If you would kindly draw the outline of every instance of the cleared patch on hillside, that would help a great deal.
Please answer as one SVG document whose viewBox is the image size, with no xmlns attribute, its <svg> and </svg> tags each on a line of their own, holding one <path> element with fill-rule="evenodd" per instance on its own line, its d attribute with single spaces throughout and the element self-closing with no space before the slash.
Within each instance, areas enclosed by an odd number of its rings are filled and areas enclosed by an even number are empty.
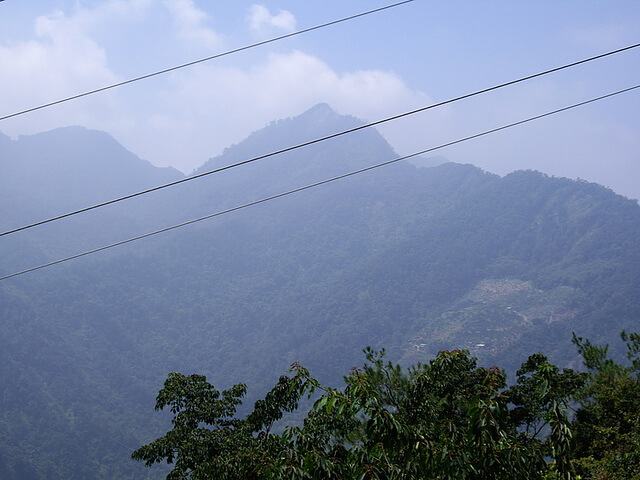
<svg viewBox="0 0 640 480">
<path fill-rule="evenodd" d="M 407 346 L 404 359 L 408 361 L 425 360 L 432 357 L 440 350 L 458 349 L 462 348 L 470 350 L 480 361 L 489 360 L 497 356 L 501 356 L 528 334 L 541 327 L 574 319 L 579 313 L 579 292 L 572 287 L 562 286 L 546 291 L 535 288 L 531 282 L 514 279 L 484 279 L 445 311 L 424 319 L 423 326 L 417 335 L 413 337 Z"/>
</svg>

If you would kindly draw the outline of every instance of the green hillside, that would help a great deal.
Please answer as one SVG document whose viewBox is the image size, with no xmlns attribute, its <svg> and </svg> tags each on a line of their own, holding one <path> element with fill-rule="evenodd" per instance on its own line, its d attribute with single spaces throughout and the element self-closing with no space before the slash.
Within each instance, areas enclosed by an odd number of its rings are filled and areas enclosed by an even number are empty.
<svg viewBox="0 0 640 480">
<path fill-rule="evenodd" d="M 527 171 L 498 177 L 470 165 L 444 164 L 426 169 L 400 163 L 240 211 L 132 244 L 0 282 L 0 477 L 10 479 L 159 478 L 128 458 L 134 449 L 165 432 L 167 417 L 150 415 L 156 394 L 169 371 L 204 374 L 221 390 L 241 381 L 251 385 L 246 405 L 266 391 L 292 362 L 299 361 L 325 384 L 335 384 L 348 369 L 361 363 L 362 347 L 386 347 L 391 360 L 412 363 L 430 360 L 440 349 L 469 348 L 483 366 L 496 363 L 514 370 L 527 355 L 542 350 L 559 366 L 577 365 L 577 355 L 571 344 L 571 331 L 599 343 L 614 342 L 621 329 L 635 330 L 640 321 L 640 206 L 600 186 Z M 374 131 L 366 130 L 208 177 L 97 211 L 0 238 L 0 275 L 8 273 L 393 158 L 392 148 Z M 0 136 L 0 177 L 7 189 L 0 202 L 4 229 L 114 196 L 182 177 L 178 172 L 155 168 L 126 151 L 108 136 L 80 129 L 62 130 L 12 141 Z M 200 172 L 361 124 L 321 105 L 299 117 L 275 122 L 209 161 Z M 42 182 L 27 182 L 25 172 L 36 169 Z"/>
</svg>

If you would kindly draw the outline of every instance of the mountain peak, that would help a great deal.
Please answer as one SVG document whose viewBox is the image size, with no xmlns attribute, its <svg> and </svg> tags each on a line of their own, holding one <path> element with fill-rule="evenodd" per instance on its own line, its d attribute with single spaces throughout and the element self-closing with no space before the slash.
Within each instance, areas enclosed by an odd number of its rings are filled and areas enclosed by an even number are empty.
<svg viewBox="0 0 640 480">
<path fill-rule="evenodd" d="M 336 116 L 339 115 L 331 107 L 329 104 L 323 102 L 315 105 L 304 112 L 303 115 L 308 114 L 320 114 L 324 115 L 329 114 Z"/>
<path fill-rule="evenodd" d="M 107 133 L 78 126 L 70 126 L 30 135 L 21 135 L 14 141 L 0 135 L 0 147 L 4 141 L 9 142 L 10 151 L 0 162 L 0 174 L 6 186 L 24 198 L 43 198 L 62 209 L 71 209 L 83 204 L 94 203 L 181 178 L 182 174 L 176 170 L 159 168 L 133 154 Z"/>
<path fill-rule="evenodd" d="M 307 123 L 311 126 L 318 128 L 329 126 L 335 128 L 336 125 L 349 123 L 353 126 L 361 125 L 363 122 L 352 116 L 339 114 L 326 103 L 319 103 L 292 119 L 299 123 Z"/>
<path fill-rule="evenodd" d="M 362 126 L 364 122 L 352 116 L 339 114 L 330 106 L 326 103 L 320 103 L 296 116 L 272 121 L 263 128 L 250 134 L 246 139 L 225 149 L 222 155 L 211 159 L 193 173 L 201 172 L 223 164 L 229 164 L 269 152 L 273 152 L 310 142 Z M 335 146 L 337 142 L 344 146 L 345 142 L 353 144 L 352 152 L 360 151 L 361 155 L 351 155 L 354 168 L 358 168 L 376 158 L 377 154 L 371 157 L 370 150 L 376 150 L 386 160 L 394 154 L 392 148 L 375 129 L 366 129 L 359 132 L 355 132 L 328 142 Z M 312 150 L 316 151 L 328 148 L 328 144 L 322 145 L 313 145 Z M 361 151 L 364 147 L 366 154 Z"/>
<path fill-rule="evenodd" d="M 325 103 L 319 103 L 310 108 L 301 114 L 296 118 L 304 118 L 327 119 L 334 119 L 334 120 L 342 116 L 329 106 L 329 104 Z"/>
<path fill-rule="evenodd" d="M 326 103 L 320 103 L 296 116 L 273 121 L 261 130 L 252 133 L 244 142 L 258 139 L 261 143 L 267 141 L 267 137 L 273 139 L 277 138 L 282 140 L 282 145 L 277 145 L 280 149 L 296 143 L 301 143 L 342 131 L 354 128 L 364 123 L 353 116 L 339 114 Z"/>
<path fill-rule="evenodd" d="M 342 115 L 338 113 L 327 103 L 319 103 L 295 117 L 290 117 L 272 122 L 263 129 L 251 135 L 273 135 L 277 132 L 288 131 L 288 137 L 287 143 L 289 146 L 295 137 L 295 143 L 299 143 L 353 128 L 363 125 L 362 121 L 350 115 Z"/>
</svg>

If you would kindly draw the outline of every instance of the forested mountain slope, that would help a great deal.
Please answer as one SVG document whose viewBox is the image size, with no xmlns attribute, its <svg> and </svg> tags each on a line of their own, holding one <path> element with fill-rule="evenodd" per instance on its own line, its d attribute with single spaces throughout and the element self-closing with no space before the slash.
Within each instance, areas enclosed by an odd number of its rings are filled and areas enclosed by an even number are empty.
<svg viewBox="0 0 640 480">
<path fill-rule="evenodd" d="M 0 477 L 9 479 L 68 478 L 144 478 L 151 473 L 129 460 L 130 452 L 167 429 L 151 412 L 155 395 L 168 372 L 202 373 L 220 389 L 241 381 L 258 387 L 248 395 L 254 398 L 294 361 L 299 361 L 327 384 L 361 362 L 361 348 L 386 346 L 392 359 L 412 361 L 430 359 L 439 349 L 468 348 L 484 362 L 515 367 L 531 353 L 542 350 L 562 365 L 575 362 L 575 350 L 569 345 L 572 331 L 598 342 L 614 341 L 621 328 L 636 329 L 640 319 L 640 206 L 598 185 L 549 177 L 537 172 L 517 172 L 502 178 L 471 166 L 449 163 L 425 169 L 400 163 L 204 221 L 179 230 L 0 282 L 0 372 Z M 374 130 L 363 130 L 86 214 L 0 238 L 1 275 L 288 190 L 396 157 L 390 146 Z M 103 134 L 72 127 L 13 141 L 0 135 L 1 224 L 4 229 L 182 177 L 177 171 L 153 168 Z M 324 104 L 300 116 L 272 123 L 201 167 L 203 172 L 362 124 L 357 119 L 337 115 Z"/>
</svg>

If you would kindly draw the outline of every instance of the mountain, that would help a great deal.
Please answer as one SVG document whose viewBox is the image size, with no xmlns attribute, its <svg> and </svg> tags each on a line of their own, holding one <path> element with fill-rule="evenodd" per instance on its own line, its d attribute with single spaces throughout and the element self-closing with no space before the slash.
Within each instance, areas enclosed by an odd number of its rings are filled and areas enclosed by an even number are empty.
<svg viewBox="0 0 640 480">
<path fill-rule="evenodd" d="M 43 133 L 20 137 L 14 141 L 5 136 L 0 137 L 0 186 L 3 196 L 0 206 L 0 230 L 5 231 L 102 202 L 148 188 L 180 179 L 185 176 L 173 168 L 158 168 L 128 151 L 106 133 L 75 127 L 66 127 Z M 97 246 L 106 240 L 115 241 L 134 231 L 155 226 L 147 221 L 151 214 L 146 211 L 154 208 L 153 199 L 137 202 L 135 209 L 121 205 L 115 205 L 108 210 L 96 211 L 91 217 L 81 216 L 71 223 L 65 220 L 42 227 L 33 235 L 18 234 L 3 240 L 9 251 L 5 261 L 16 260 L 4 265 L 10 269 L 19 269 L 23 266 Z M 74 232 L 69 235 L 70 227 Z"/>
<path fill-rule="evenodd" d="M 97 203 L 138 190 L 178 179 L 184 176 L 173 168 L 157 168 L 128 151 L 107 134 L 78 127 L 66 127 L 43 133 L 20 137 L 14 141 L 5 136 L 0 139 L 2 158 L 0 165 L 0 187 L 6 196 L 2 206 L 9 204 L 19 208 L 29 208 L 33 214 L 54 214 L 54 208 L 68 210 L 85 207 L 89 203 Z M 2 215 L 2 227 L 7 229 L 9 220 L 25 220 L 25 211 L 8 218 Z M 12 195 L 21 195 L 20 199 L 11 198 Z"/>
<path fill-rule="evenodd" d="M 424 169 L 402 162 L 235 211 L 136 242 L 0 282 L 0 406 L 0 478 L 13 479 L 156 478 L 158 474 L 128 460 L 131 451 L 167 430 L 168 416 L 153 413 L 154 397 L 169 372 L 202 373 L 220 389 L 241 381 L 249 384 L 248 402 L 260 395 L 295 360 L 329 384 L 361 361 L 362 347 L 386 347 L 392 360 L 427 361 L 439 349 L 470 348 L 482 363 L 517 368 L 530 352 L 543 351 L 562 366 L 577 364 L 570 340 L 572 330 L 597 342 L 613 341 L 621 329 L 637 330 L 640 314 L 639 205 L 601 186 L 523 170 L 500 178 L 470 165 L 446 163 Z M 1 275 L 166 226 L 208 215 L 397 157 L 377 131 L 365 129 L 202 178 L 112 206 L 0 238 Z M 73 127 L 12 140 L 0 135 L 1 224 L 7 228 L 182 177 L 172 169 L 158 169 L 125 150 L 105 134 Z M 360 121 L 319 105 L 299 116 L 274 122 L 205 164 L 197 174 L 362 125 Z"/>
</svg>

